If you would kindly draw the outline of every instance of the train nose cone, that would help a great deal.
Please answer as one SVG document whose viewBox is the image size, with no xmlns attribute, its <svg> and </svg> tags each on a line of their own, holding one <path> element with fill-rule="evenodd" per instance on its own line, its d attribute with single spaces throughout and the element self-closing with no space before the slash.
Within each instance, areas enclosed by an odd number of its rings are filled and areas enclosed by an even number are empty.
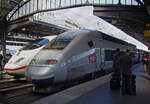
<svg viewBox="0 0 150 104">
<path fill-rule="evenodd" d="M 44 66 L 39 66 L 35 65 L 37 66 L 31 65 L 30 64 L 27 70 L 26 75 L 26 76 L 29 82 L 30 81 L 31 82 L 32 80 L 32 83 L 52 83 L 54 80 L 54 74 L 52 68 L 54 67 Z"/>
<path fill-rule="evenodd" d="M 6 64 L 4 68 L 4 69 L 8 74 L 15 75 L 24 75 L 24 71 L 26 70 L 27 66 L 22 66 L 14 64 Z"/>
</svg>

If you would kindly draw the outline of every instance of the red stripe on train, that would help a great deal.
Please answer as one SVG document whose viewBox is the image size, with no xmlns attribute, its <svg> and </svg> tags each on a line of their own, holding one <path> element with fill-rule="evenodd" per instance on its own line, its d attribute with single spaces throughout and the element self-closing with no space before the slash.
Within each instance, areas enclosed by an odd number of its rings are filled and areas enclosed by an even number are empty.
<svg viewBox="0 0 150 104">
<path fill-rule="evenodd" d="M 4 70 L 11 71 L 21 70 L 27 68 L 27 66 L 22 66 L 24 67 L 21 67 L 13 69 L 8 68 L 4 68 Z"/>
</svg>

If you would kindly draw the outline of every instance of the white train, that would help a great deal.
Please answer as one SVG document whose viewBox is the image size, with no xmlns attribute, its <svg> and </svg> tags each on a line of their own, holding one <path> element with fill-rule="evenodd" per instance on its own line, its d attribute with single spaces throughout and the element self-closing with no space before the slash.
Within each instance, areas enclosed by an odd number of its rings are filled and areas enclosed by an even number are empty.
<svg viewBox="0 0 150 104">
<path fill-rule="evenodd" d="M 127 43 L 123 41 L 110 36 L 98 31 L 92 30 L 72 30 L 63 33 L 57 36 L 57 37 L 51 44 L 47 44 L 33 59 L 27 70 L 26 74 L 29 81 L 30 80 L 34 84 L 34 88 L 33 91 L 38 92 L 50 92 L 54 90 L 55 89 L 55 85 L 59 85 L 59 83 L 63 83 L 74 80 L 79 79 L 85 76 L 90 75 L 93 73 L 100 72 L 102 69 L 108 71 L 112 69 L 113 59 L 113 57 L 115 53 L 116 48 L 120 48 L 123 52 L 127 49 L 129 49 L 133 52 L 135 52 L 136 48 L 135 46 Z"/>
<path fill-rule="evenodd" d="M 26 45 L 22 48 L 17 51 L 8 62 L 5 66 L 4 69 L 8 74 L 15 76 L 15 78 L 19 78 L 20 77 L 25 76 L 25 71 L 30 62 L 37 53 L 48 43 L 57 36 L 49 36 L 47 37 L 46 37 L 38 39 L 35 40 Z"/>
</svg>

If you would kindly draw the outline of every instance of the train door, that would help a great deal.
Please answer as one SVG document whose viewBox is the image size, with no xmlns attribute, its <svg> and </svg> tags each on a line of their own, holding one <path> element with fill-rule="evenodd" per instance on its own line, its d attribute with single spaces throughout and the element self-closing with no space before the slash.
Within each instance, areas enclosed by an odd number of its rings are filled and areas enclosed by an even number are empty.
<svg viewBox="0 0 150 104">
<path fill-rule="evenodd" d="M 105 60 L 105 51 L 104 53 L 105 49 L 103 48 L 101 48 L 101 54 L 100 52 L 101 58 L 101 64 L 99 65 L 101 65 L 100 69 L 103 70 L 105 69 L 105 63 L 106 65 L 104 58 Z"/>
<path fill-rule="evenodd" d="M 113 61 L 115 53 L 115 50 L 111 49 L 105 49 L 104 51 L 105 55 L 104 59 L 105 63 L 105 69 L 107 70 L 111 70 L 113 65 Z"/>
<path fill-rule="evenodd" d="M 97 37 L 95 40 L 96 44 L 96 51 L 95 49 L 96 53 L 96 66 L 95 71 L 98 71 L 102 69 L 103 67 L 104 61 L 103 54 L 103 50 L 102 52 L 103 48 L 102 49 L 103 45 L 103 42 L 101 38 Z"/>
</svg>

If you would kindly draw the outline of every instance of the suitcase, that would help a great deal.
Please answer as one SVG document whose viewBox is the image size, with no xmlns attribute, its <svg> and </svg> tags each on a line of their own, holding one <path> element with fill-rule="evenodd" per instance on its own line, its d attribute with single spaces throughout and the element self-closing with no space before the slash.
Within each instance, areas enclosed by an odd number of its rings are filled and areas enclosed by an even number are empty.
<svg viewBox="0 0 150 104">
<path fill-rule="evenodd" d="M 112 74 L 112 76 L 110 82 L 110 89 L 112 90 L 116 90 L 120 89 L 120 74 Z"/>
<path fill-rule="evenodd" d="M 131 95 L 136 95 L 136 75 L 132 75 L 131 78 L 131 93 L 130 91 Z"/>
</svg>

